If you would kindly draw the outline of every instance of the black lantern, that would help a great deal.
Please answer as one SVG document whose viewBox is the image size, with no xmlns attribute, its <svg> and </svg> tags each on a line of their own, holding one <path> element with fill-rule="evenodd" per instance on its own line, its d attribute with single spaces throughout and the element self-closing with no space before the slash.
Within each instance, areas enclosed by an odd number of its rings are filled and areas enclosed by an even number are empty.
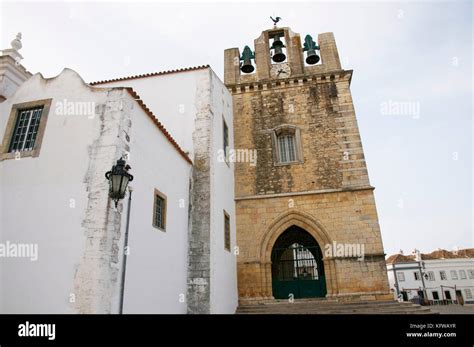
<svg viewBox="0 0 474 347">
<path fill-rule="evenodd" d="M 129 182 L 133 181 L 133 176 L 127 172 L 130 168 L 129 165 L 125 166 L 126 162 L 121 157 L 114 166 L 113 164 L 111 171 L 106 172 L 105 176 L 109 181 L 109 197 L 114 200 L 116 208 L 119 201 L 125 197 L 127 187 Z"/>
</svg>

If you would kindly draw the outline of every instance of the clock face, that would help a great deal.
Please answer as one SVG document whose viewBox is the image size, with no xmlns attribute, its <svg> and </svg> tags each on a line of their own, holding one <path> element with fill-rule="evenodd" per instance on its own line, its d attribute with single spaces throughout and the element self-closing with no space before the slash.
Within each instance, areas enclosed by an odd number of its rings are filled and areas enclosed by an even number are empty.
<svg viewBox="0 0 474 347">
<path fill-rule="evenodd" d="M 274 64 L 271 69 L 271 76 L 274 78 L 286 78 L 290 77 L 291 71 L 290 67 L 288 63 L 282 63 L 278 64 Z"/>
</svg>

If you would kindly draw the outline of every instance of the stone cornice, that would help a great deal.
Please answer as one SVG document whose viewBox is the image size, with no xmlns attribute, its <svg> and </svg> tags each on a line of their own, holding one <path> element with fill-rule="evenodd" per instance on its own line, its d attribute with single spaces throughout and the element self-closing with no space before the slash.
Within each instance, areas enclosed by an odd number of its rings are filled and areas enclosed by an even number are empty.
<svg viewBox="0 0 474 347">
<path fill-rule="evenodd" d="M 348 80 L 350 85 L 353 72 L 353 70 L 341 70 L 337 71 L 310 74 L 298 75 L 287 78 L 244 82 L 237 84 L 227 84 L 226 86 L 232 94 L 236 94 L 248 92 L 262 91 L 272 89 L 295 87 L 301 86 L 310 83 L 322 83 L 332 81 Z"/>
<path fill-rule="evenodd" d="M 352 187 L 333 189 L 327 189 L 307 191 L 299 192 L 277 193 L 271 194 L 251 195 L 245 196 L 235 197 L 235 201 L 246 200 L 266 199 L 271 198 L 275 198 L 295 196 L 308 195 L 321 194 L 334 193 L 347 192 L 367 190 L 372 190 L 376 189 L 372 186 L 356 186 Z"/>
</svg>

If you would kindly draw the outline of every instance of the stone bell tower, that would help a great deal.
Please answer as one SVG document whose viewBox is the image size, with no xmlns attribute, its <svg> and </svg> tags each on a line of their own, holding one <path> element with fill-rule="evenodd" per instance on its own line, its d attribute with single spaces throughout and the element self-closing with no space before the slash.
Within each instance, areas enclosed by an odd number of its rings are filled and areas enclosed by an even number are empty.
<svg viewBox="0 0 474 347">
<path fill-rule="evenodd" d="M 369 300 L 390 299 L 383 248 L 373 192 L 369 179 L 349 85 L 354 71 L 342 69 L 333 33 L 319 33 L 316 41 L 308 34 L 302 43 L 300 35 L 285 27 L 275 27 L 261 33 L 252 47 L 246 46 L 241 52 L 237 47 L 225 50 L 225 83 L 233 97 L 234 121 L 234 144 L 236 152 L 257 151 L 257 162 L 241 160 L 235 163 L 235 183 L 238 260 L 238 283 L 240 300 L 263 298 L 335 297 L 346 300 Z"/>
</svg>

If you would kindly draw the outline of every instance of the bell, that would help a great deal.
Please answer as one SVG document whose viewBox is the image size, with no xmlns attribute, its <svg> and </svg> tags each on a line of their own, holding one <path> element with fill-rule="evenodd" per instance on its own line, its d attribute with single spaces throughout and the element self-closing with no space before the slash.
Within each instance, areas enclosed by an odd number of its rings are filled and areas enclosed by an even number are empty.
<svg viewBox="0 0 474 347">
<path fill-rule="evenodd" d="M 272 57 L 272 60 L 277 63 L 282 62 L 286 59 L 286 55 L 283 52 L 282 47 L 277 47 L 275 48 L 274 49 L 274 53 Z"/>
<path fill-rule="evenodd" d="M 254 71 L 254 68 L 252 64 L 251 59 L 255 59 L 255 56 L 249 46 L 245 46 L 241 57 L 240 58 L 241 61 L 243 61 L 240 68 L 242 72 L 246 73 L 250 73 Z"/>
<path fill-rule="evenodd" d="M 308 50 L 306 60 L 305 60 L 307 64 L 312 65 L 316 64 L 319 62 L 320 58 L 316 52 L 317 51 L 310 49 L 312 50 Z"/>
<path fill-rule="evenodd" d="M 285 47 L 283 43 L 280 39 L 280 37 L 276 36 L 274 39 L 274 41 L 270 49 L 272 50 L 273 48 L 274 52 L 274 53 L 272 57 L 272 60 L 277 63 L 282 62 L 286 59 L 286 56 L 283 52 L 283 48 Z"/>
<path fill-rule="evenodd" d="M 252 73 L 254 70 L 254 68 L 252 64 L 250 59 L 245 59 L 242 65 L 241 66 L 241 71 L 245 73 Z"/>
<path fill-rule="evenodd" d="M 320 58 L 316 52 L 316 50 L 319 50 L 320 48 L 312 38 L 311 35 L 306 35 L 305 40 L 303 47 L 303 52 L 307 52 L 306 64 L 313 65 L 319 62 Z"/>
</svg>

